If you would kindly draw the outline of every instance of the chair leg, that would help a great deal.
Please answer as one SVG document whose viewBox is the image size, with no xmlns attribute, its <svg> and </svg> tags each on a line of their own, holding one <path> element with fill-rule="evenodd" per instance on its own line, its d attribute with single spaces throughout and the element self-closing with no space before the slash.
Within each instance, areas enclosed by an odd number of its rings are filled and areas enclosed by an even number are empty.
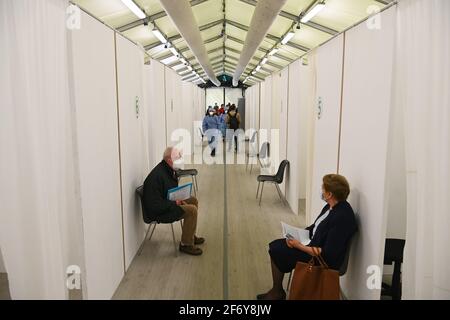
<svg viewBox="0 0 450 320">
<path fill-rule="evenodd" d="M 252 171 L 253 164 L 251 164 L 250 169 L 250 173 L 251 175 Z"/>
<path fill-rule="evenodd" d="M 172 234 L 174 243 L 175 250 L 175 254 L 176 258 L 178 256 L 178 252 L 177 247 L 175 236 L 173 225 L 173 223 L 171 223 Z"/>
<path fill-rule="evenodd" d="M 195 185 L 194 177 L 195 176 L 191 175 L 192 183 L 194 191 L 194 194 L 197 198 L 197 193 Z"/>
<path fill-rule="evenodd" d="M 145 243 L 147 239 L 147 237 L 150 231 L 151 228 L 152 230 L 152 224 L 150 224 L 147 230 L 145 237 L 137 254 L 139 256 L 140 256 L 143 250 Z M 149 240 L 150 240 L 156 227 L 156 223 L 154 223 L 153 229 L 150 236 Z"/>
<path fill-rule="evenodd" d="M 283 196 L 278 184 L 275 184 L 277 190 L 281 200 L 282 201 L 285 206 L 286 204 L 286 203 Z"/>
<path fill-rule="evenodd" d="M 257 192 L 256 195 L 256 199 L 258 199 L 259 190 L 260 186 L 260 182 L 258 182 Z"/>
<path fill-rule="evenodd" d="M 194 175 L 195 184 L 197 191 L 199 190 L 197 181 L 197 177 L 195 176 Z"/>
<path fill-rule="evenodd" d="M 289 274 L 288 282 L 287 286 L 287 290 L 286 290 L 288 294 L 290 288 L 290 284 L 292 276 L 292 272 L 293 272 L 292 270 Z"/>
<path fill-rule="evenodd" d="M 260 198 L 259 203 L 259 207 L 261 204 L 261 202 L 263 194 L 264 182 L 262 184 Z"/>
</svg>

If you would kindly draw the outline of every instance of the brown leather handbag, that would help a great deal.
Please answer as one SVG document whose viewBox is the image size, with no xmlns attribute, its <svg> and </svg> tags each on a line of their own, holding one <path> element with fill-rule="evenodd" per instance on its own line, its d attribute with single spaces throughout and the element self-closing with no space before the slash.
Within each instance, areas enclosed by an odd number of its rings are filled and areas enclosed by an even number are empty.
<svg viewBox="0 0 450 320">
<path fill-rule="evenodd" d="M 339 300 L 340 296 L 339 277 L 339 272 L 328 267 L 316 248 L 313 248 L 313 256 L 309 263 L 297 262 L 291 284 L 288 300 Z M 315 265 L 316 259 L 319 263 L 319 265 Z"/>
</svg>

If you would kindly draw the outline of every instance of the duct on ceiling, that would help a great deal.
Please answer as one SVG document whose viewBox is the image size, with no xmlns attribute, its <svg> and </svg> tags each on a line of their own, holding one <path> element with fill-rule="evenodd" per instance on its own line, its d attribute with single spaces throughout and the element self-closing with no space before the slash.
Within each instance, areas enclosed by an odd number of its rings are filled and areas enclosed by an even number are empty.
<svg viewBox="0 0 450 320">
<path fill-rule="evenodd" d="M 247 33 L 243 49 L 241 53 L 239 61 L 233 76 L 233 86 L 237 86 L 240 77 L 261 43 L 269 29 L 283 7 L 287 0 L 279 0 L 275 1 L 271 0 L 259 0 L 256 5 L 249 29 Z"/>
<path fill-rule="evenodd" d="M 207 75 L 212 82 L 217 86 L 221 85 L 220 81 L 216 78 L 209 60 L 206 49 L 201 36 L 198 25 L 196 21 L 189 0 L 159 0 L 162 6 L 175 25 Z"/>
</svg>

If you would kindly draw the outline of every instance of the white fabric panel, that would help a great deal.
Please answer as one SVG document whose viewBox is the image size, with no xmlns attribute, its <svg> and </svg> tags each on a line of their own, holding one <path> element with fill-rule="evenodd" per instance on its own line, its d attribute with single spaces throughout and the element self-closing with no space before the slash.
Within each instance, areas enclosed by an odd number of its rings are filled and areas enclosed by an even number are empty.
<svg viewBox="0 0 450 320">
<path fill-rule="evenodd" d="M 316 71 L 317 69 L 315 111 L 314 158 L 312 179 L 311 210 L 308 217 L 307 211 L 307 220 L 313 222 L 325 204 L 320 198 L 322 179 L 324 175 L 337 172 L 338 143 L 339 135 L 339 121 L 341 92 L 342 70 L 343 36 L 339 36 L 317 49 L 317 60 Z M 318 119 L 318 102 L 320 98 L 322 102 L 322 111 L 320 119 Z"/>
<path fill-rule="evenodd" d="M 272 76 L 268 76 L 264 81 L 260 83 L 260 128 L 258 136 L 259 150 L 264 142 L 270 142 L 271 134 L 271 122 L 272 84 Z M 269 174 L 270 170 L 265 171 L 263 168 L 260 173 L 265 173 Z M 272 147 L 269 151 L 272 152 Z"/>
<path fill-rule="evenodd" d="M 347 178 L 351 187 L 351 193 L 349 201 L 357 215 L 359 224 L 359 231 L 354 240 L 347 273 L 341 283 L 344 293 L 351 299 L 379 299 L 381 290 L 368 288 L 367 283 L 368 276 L 367 269 L 373 265 L 382 267 L 384 255 L 385 230 L 385 187 L 389 180 L 385 179 L 386 169 L 387 149 L 391 93 L 394 41 L 395 7 L 381 13 L 383 28 L 374 30 L 367 28 L 366 24 L 362 24 L 346 32 L 344 83 L 344 91 L 342 113 L 340 158 L 339 163 L 339 173 Z"/>
<path fill-rule="evenodd" d="M 134 44 L 120 35 L 116 35 L 117 64 L 118 82 L 119 110 L 120 145 L 122 184 L 123 218 L 125 258 L 125 265 L 127 270 L 131 262 L 144 238 L 145 229 L 142 215 L 140 202 L 135 191 L 143 182 L 149 171 L 146 124 L 145 103 L 143 97 L 143 67 L 144 63 L 142 51 Z M 136 99 L 139 99 L 139 113 L 136 112 Z"/>
<path fill-rule="evenodd" d="M 149 129 L 149 133 L 148 137 L 149 143 L 149 159 L 150 169 L 157 165 L 161 161 L 163 153 L 166 147 L 166 141 L 165 137 L 166 131 L 165 104 L 164 85 L 164 65 L 152 59 L 149 66 L 145 65 L 145 85 L 144 89 L 146 105 L 148 117 L 147 121 Z"/>
<path fill-rule="evenodd" d="M 11 299 L 64 299 L 68 297 L 68 289 L 66 285 L 66 268 L 70 265 L 78 265 L 84 275 L 83 251 L 79 200 L 76 194 L 76 147 L 73 140 L 72 108 L 69 95 L 69 81 L 66 16 L 68 1 L 55 0 L 41 1 L 0 1 L 0 39 L 2 46 L 0 53 L 0 146 L 1 150 L 0 167 L 0 246 L 8 276 Z"/>
<path fill-rule="evenodd" d="M 450 251 L 448 247 L 450 240 L 450 216 L 448 212 L 450 205 L 450 150 L 449 146 L 450 126 L 450 85 L 449 81 L 450 67 L 450 2 L 446 0 L 401 0 L 398 5 L 396 75 L 396 100 L 401 106 L 404 114 L 407 175 L 407 229 L 405 255 L 403 266 L 403 299 L 450 299 L 450 275 L 448 271 L 450 263 Z"/>
<path fill-rule="evenodd" d="M 300 61 L 298 60 L 288 66 L 289 73 L 288 90 L 288 114 L 287 118 L 288 122 L 288 130 L 287 134 L 288 138 L 287 143 L 287 152 L 286 157 L 290 163 L 286 177 L 286 198 L 289 203 L 291 208 L 294 213 L 298 214 L 299 187 L 302 182 L 300 179 L 300 170 L 299 155 L 302 151 L 300 149 L 300 141 L 302 138 L 300 134 L 300 109 L 302 106 L 300 103 L 300 90 L 302 89 L 300 85 Z"/>
<path fill-rule="evenodd" d="M 300 154 L 300 162 L 305 161 L 305 186 L 304 194 L 306 199 L 305 213 L 305 222 L 307 226 L 312 223 L 311 211 L 312 203 L 312 199 L 317 191 L 312 189 L 313 188 L 314 160 L 314 153 L 315 147 L 314 143 L 315 139 L 315 126 L 317 115 L 316 110 L 317 70 L 317 50 L 315 49 L 307 55 L 308 62 L 308 66 L 305 73 L 301 73 L 301 87 L 306 88 L 301 92 L 306 92 L 306 94 L 301 94 L 301 105 L 305 104 L 306 108 L 301 107 L 301 126 L 305 124 L 306 130 L 306 147 L 305 152 Z M 300 197 L 303 198 L 303 193 L 300 187 Z M 307 89 L 309 84 L 312 89 Z M 309 96 L 308 92 L 312 92 Z"/>
<path fill-rule="evenodd" d="M 120 182 L 116 88 L 114 32 L 88 15 L 83 12 L 81 17 L 82 29 L 71 32 L 72 41 L 71 45 L 72 51 L 74 97 L 75 102 L 80 180 L 80 191 L 82 206 L 86 268 L 87 299 L 111 299 L 124 274 Z"/>
<path fill-rule="evenodd" d="M 238 99 L 243 97 L 242 93 L 242 89 L 238 88 L 227 88 L 226 86 L 225 91 L 225 104 L 227 104 L 230 102 L 231 104 L 235 104 L 237 108 L 238 106 Z M 219 103 L 219 107 L 220 105 L 222 103 Z"/>
<path fill-rule="evenodd" d="M 176 141 L 171 141 L 172 133 L 181 126 L 180 112 L 182 107 L 181 105 L 183 101 L 181 87 L 181 78 L 172 68 L 165 67 L 166 103 L 167 143 L 168 147 L 176 144 Z"/>
<path fill-rule="evenodd" d="M 214 107 L 215 103 L 220 107 L 224 100 L 224 87 L 220 87 L 216 88 L 212 87 L 206 89 L 206 107 L 207 109 L 209 106 Z M 206 109 L 205 108 L 205 113 L 206 111 Z"/>
<path fill-rule="evenodd" d="M 287 158 L 287 142 L 288 138 L 287 134 L 288 128 L 288 95 L 289 73 L 289 68 L 285 68 L 280 72 L 279 91 L 279 98 L 280 102 L 279 117 L 279 155 L 278 159 L 274 162 L 274 172 L 276 172 L 281 161 Z M 284 179 L 280 187 L 284 195 L 286 195 L 286 182 Z M 289 173 L 286 168 L 285 178 Z M 292 137 L 292 139 L 297 139 L 296 137 Z"/>
</svg>

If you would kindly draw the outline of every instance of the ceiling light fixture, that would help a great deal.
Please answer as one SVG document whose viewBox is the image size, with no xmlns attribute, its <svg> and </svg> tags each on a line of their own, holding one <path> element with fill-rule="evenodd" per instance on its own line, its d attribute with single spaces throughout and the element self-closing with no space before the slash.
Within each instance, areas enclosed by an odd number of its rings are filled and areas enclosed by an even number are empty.
<svg viewBox="0 0 450 320">
<path fill-rule="evenodd" d="M 262 66 L 258 65 L 255 70 L 258 71 L 262 68 L 260 67 Z"/>
<path fill-rule="evenodd" d="M 279 49 L 278 48 L 274 48 L 269 52 L 269 56 L 271 56 L 275 54 L 277 52 L 278 52 Z"/>
<path fill-rule="evenodd" d="M 143 19 L 147 17 L 146 16 L 144 12 L 133 2 L 135 1 L 129 0 L 120 0 L 139 18 L 139 19 Z"/>
<path fill-rule="evenodd" d="M 152 29 L 152 31 L 155 36 L 161 43 L 166 44 L 167 42 L 167 41 L 160 31 L 159 31 L 156 27 Z"/>
<path fill-rule="evenodd" d="M 178 53 L 176 49 L 172 46 L 172 47 L 169 48 L 169 49 L 174 56 L 177 57 L 178 57 L 179 54 Z"/>
<path fill-rule="evenodd" d="M 261 62 L 261 65 L 265 64 L 268 60 L 267 56 L 266 58 L 265 56 Z"/>
<path fill-rule="evenodd" d="M 289 42 L 289 41 L 295 34 L 293 30 L 290 30 L 283 38 L 281 41 L 281 44 L 285 45 L 285 44 Z"/>
<path fill-rule="evenodd" d="M 324 1 L 320 1 L 322 2 L 317 3 L 307 14 L 302 17 L 301 22 L 304 23 L 308 22 L 311 19 L 322 10 L 325 6 L 325 2 Z"/>
</svg>

